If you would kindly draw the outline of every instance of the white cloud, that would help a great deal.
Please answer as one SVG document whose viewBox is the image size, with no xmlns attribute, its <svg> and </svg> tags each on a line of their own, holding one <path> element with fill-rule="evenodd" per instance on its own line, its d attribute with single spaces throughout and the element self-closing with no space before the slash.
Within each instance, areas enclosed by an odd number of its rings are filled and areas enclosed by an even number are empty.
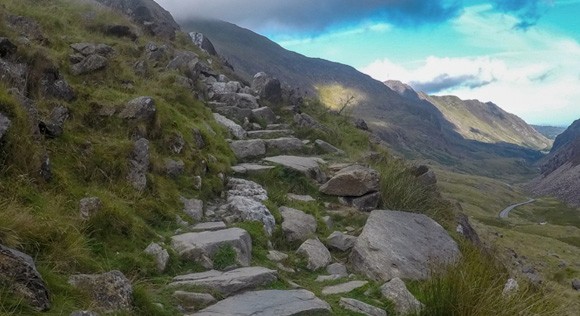
<svg viewBox="0 0 580 316">
<path fill-rule="evenodd" d="M 468 7 L 453 23 L 454 28 L 461 40 L 469 41 L 471 45 L 483 47 L 497 51 L 494 55 L 455 58 L 430 56 L 423 60 L 412 64 L 402 65 L 395 64 L 388 59 L 378 60 L 360 70 L 381 81 L 389 79 L 398 80 L 420 87 L 432 88 L 439 91 L 433 94 L 453 94 L 465 99 L 477 99 L 496 103 L 506 110 L 516 114 L 532 123 L 568 124 L 580 117 L 580 45 L 574 40 L 536 28 L 523 32 L 512 28 L 517 19 L 509 15 L 494 13 L 489 6 Z"/>
</svg>

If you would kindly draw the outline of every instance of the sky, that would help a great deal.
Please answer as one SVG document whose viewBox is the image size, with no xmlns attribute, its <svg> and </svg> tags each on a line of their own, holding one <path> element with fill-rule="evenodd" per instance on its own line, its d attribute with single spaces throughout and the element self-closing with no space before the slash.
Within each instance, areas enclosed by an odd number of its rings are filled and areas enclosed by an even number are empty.
<svg viewBox="0 0 580 316">
<path fill-rule="evenodd" d="M 266 36 L 285 48 L 310 57 L 317 57 L 350 65 L 380 81 L 399 80 L 410 85 L 416 90 L 436 95 L 456 95 L 463 99 L 477 99 L 484 102 L 490 101 L 534 124 L 566 126 L 580 117 L 580 6 L 580 0 L 318 0 L 156 0 L 179 20 L 194 16 L 217 18 L 245 27 Z"/>
</svg>

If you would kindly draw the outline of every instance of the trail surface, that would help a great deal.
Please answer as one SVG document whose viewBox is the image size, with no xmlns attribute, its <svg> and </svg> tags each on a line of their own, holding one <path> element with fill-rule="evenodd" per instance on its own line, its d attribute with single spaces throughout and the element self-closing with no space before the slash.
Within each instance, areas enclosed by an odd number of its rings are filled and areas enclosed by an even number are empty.
<svg viewBox="0 0 580 316">
<path fill-rule="evenodd" d="M 507 218 L 510 212 L 517 207 L 532 203 L 536 201 L 535 199 L 531 199 L 528 201 L 511 205 L 502 210 L 499 214 L 499 218 Z"/>
</svg>

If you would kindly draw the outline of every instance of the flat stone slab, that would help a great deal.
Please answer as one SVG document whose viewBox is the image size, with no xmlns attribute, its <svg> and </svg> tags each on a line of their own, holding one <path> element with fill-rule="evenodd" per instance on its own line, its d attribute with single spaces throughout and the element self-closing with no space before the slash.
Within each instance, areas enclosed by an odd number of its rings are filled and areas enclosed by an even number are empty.
<svg viewBox="0 0 580 316">
<path fill-rule="evenodd" d="M 234 173 L 247 175 L 251 175 L 264 173 L 270 171 L 270 170 L 276 168 L 273 166 L 262 165 L 258 164 L 244 163 L 232 167 L 232 169 Z"/>
<path fill-rule="evenodd" d="M 247 132 L 247 136 L 248 138 L 257 139 L 255 138 L 264 139 L 269 139 L 283 137 L 287 137 L 292 135 L 295 133 L 291 130 L 285 129 L 282 129 L 278 130 L 261 130 L 251 131 Z"/>
<path fill-rule="evenodd" d="M 207 231 L 213 231 L 222 230 L 227 228 L 226 224 L 222 221 L 217 221 L 219 222 L 205 222 L 196 224 L 192 226 L 191 226 L 190 230 L 194 232 Z"/>
<path fill-rule="evenodd" d="M 317 200 L 312 197 L 313 196 L 307 195 L 299 195 L 291 193 L 287 193 L 287 198 L 293 200 L 303 202 L 313 202 Z"/>
<path fill-rule="evenodd" d="M 216 291 L 224 295 L 228 295 L 256 288 L 256 287 L 269 284 L 277 279 L 277 271 L 261 267 L 246 267 L 224 272 L 214 270 L 198 273 L 176 276 L 169 285 L 170 287 L 183 286 L 198 286 Z"/>
<path fill-rule="evenodd" d="M 331 315 L 331 309 L 329 304 L 319 299 L 311 292 L 302 289 L 298 290 L 268 290 L 247 292 L 239 295 L 227 298 L 192 315 L 199 316 L 288 316 L 311 315 Z"/>
<path fill-rule="evenodd" d="M 326 163 L 323 159 L 315 157 L 306 157 L 294 156 L 283 155 L 279 156 L 269 157 L 263 159 L 264 161 L 269 162 L 280 165 L 287 168 L 300 172 L 311 178 L 316 180 L 319 182 L 323 182 L 326 178 L 320 169 L 320 165 Z"/>
<path fill-rule="evenodd" d="M 365 315 L 370 316 L 388 316 L 385 310 L 379 308 L 355 299 L 349 298 L 341 298 L 339 304 L 342 307 L 348 310 Z"/>
<path fill-rule="evenodd" d="M 368 281 L 351 281 L 346 283 L 330 286 L 323 288 L 322 293 L 324 295 L 331 295 L 336 294 L 347 293 L 364 286 L 368 284 Z"/>
</svg>

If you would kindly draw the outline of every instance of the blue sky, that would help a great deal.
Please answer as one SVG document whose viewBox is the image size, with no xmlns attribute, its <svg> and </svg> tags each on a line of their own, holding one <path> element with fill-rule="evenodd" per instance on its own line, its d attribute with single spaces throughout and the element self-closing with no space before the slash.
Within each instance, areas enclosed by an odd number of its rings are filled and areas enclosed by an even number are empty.
<svg viewBox="0 0 580 316">
<path fill-rule="evenodd" d="M 534 124 L 567 125 L 580 117 L 580 6 L 580 0 L 387 0 L 330 0 L 314 2 L 309 0 L 243 0 L 156 0 L 179 19 L 195 14 L 222 19 L 246 27 L 266 36 L 288 49 L 312 57 L 318 57 L 350 65 L 382 81 L 390 79 L 401 80 L 419 90 L 438 95 L 453 94 L 465 99 L 476 99 L 492 102 Z"/>
</svg>

